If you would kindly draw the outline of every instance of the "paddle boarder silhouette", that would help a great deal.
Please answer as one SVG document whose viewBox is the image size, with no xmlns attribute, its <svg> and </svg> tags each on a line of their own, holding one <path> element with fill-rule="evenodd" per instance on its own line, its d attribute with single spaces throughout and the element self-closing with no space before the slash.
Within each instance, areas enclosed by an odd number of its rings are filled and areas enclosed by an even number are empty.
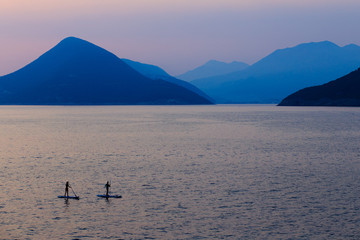
<svg viewBox="0 0 360 240">
<path fill-rule="evenodd" d="M 109 189 L 111 186 L 108 180 L 106 184 L 105 183 L 106 192 L 106 196 L 109 196 Z"/>
<path fill-rule="evenodd" d="M 66 181 L 65 190 L 64 196 L 67 197 L 65 196 L 69 197 L 69 193 L 68 192 L 70 187 L 71 189 L 71 187 L 68 181 Z"/>
</svg>

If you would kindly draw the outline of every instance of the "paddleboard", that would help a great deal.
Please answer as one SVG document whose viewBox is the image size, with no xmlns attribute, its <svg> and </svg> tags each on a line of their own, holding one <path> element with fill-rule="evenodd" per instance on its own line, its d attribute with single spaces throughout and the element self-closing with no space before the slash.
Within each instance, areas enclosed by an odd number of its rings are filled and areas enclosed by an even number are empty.
<svg viewBox="0 0 360 240">
<path fill-rule="evenodd" d="M 77 196 L 58 196 L 58 198 L 72 199 L 80 200 L 78 199 L 81 199 Z"/>
<path fill-rule="evenodd" d="M 107 198 L 122 198 L 122 196 L 120 195 L 97 195 L 98 197 Z"/>
</svg>

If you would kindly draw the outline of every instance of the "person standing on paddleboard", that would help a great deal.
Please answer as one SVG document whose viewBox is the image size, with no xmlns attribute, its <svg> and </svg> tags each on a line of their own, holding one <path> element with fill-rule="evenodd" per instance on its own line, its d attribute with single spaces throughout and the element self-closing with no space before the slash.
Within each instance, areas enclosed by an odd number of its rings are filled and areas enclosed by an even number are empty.
<svg viewBox="0 0 360 240">
<path fill-rule="evenodd" d="M 68 192 L 70 187 L 71 189 L 71 187 L 68 181 L 66 181 L 65 190 L 64 196 L 67 197 L 65 196 L 69 197 L 69 193 Z"/>
<path fill-rule="evenodd" d="M 106 192 L 106 196 L 109 196 L 109 188 L 112 186 L 108 183 L 110 182 L 108 180 L 106 184 L 105 183 Z"/>
</svg>

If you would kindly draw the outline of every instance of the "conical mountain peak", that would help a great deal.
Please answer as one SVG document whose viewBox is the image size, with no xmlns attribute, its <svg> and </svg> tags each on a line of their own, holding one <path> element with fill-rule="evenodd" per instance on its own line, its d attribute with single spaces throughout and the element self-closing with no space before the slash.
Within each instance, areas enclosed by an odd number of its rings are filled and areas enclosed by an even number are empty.
<svg viewBox="0 0 360 240">
<path fill-rule="evenodd" d="M 91 43 L 87 41 L 73 36 L 68 36 L 70 37 L 67 37 L 60 41 L 63 42 L 84 42 Z"/>
<path fill-rule="evenodd" d="M 191 104 L 207 104 L 211 102 L 190 90 L 189 90 L 175 84 L 161 80 L 154 80 L 147 78 L 131 67 L 115 55 L 106 50 L 87 41 L 73 37 L 68 37 L 34 61 L 23 68 L 13 73 L 0 78 L 0 104 L 77 104 Z"/>
<path fill-rule="evenodd" d="M 67 37 L 58 43 L 55 47 L 55 48 L 59 47 L 64 48 L 69 48 L 75 50 L 73 49 L 80 48 L 98 48 L 103 49 L 98 46 L 85 40 L 75 37 Z M 105 50 L 104 48 L 103 50 Z"/>
<path fill-rule="evenodd" d="M 117 58 L 115 55 L 108 51 L 92 43 L 82 39 L 74 37 L 67 37 L 61 41 L 54 47 L 44 54 L 45 55 L 51 55 L 53 54 L 67 58 L 73 58 L 77 56 L 81 58 L 94 57 L 97 55 L 101 54 L 103 56 L 105 55 L 112 56 L 112 58 Z"/>
</svg>

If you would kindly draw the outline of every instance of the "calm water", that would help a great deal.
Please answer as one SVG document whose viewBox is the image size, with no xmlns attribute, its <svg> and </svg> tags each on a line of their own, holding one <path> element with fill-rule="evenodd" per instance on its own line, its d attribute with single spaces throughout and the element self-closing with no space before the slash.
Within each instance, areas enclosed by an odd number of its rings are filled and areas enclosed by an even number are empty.
<svg viewBox="0 0 360 240">
<path fill-rule="evenodd" d="M 267 106 L 156 106 L 58 107 L 0 106 L 0 239 L 360 239 L 360 108 L 298 108 Z M 65 201 L 56 197 L 63 194 L 66 179 L 82 199 Z M 95 195 L 104 193 L 106 180 L 112 181 L 112 193 L 122 195 L 123 199 L 101 200 Z"/>
</svg>

